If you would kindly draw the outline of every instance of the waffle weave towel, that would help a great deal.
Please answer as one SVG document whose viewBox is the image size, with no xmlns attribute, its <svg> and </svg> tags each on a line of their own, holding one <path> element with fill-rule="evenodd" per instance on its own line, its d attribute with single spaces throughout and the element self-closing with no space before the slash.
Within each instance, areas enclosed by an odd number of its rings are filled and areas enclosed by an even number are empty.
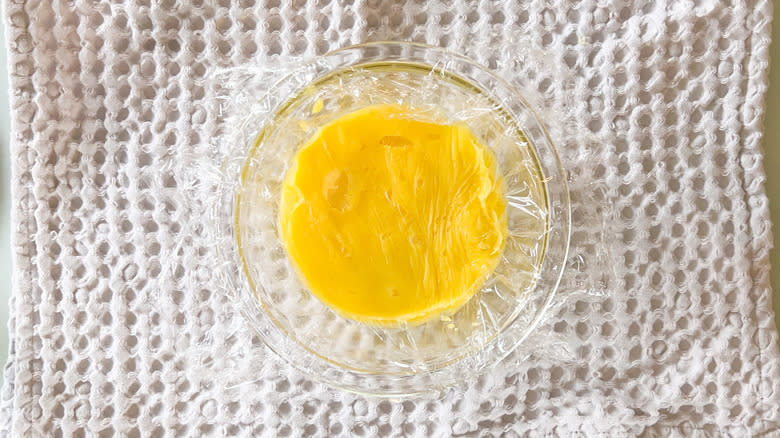
<svg viewBox="0 0 780 438">
<path fill-rule="evenodd" d="M 4 0 L 11 86 L 12 128 L 14 289 L 10 325 L 11 348 L 0 399 L 0 435 L 21 436 L 420 436 L 575 435 L 752 435 L 780 428 L 780 374 L 769 282 L 770 225 L 760 150 L 771 16 L 771 1 L 515 1 L 252 0 Z M 219 133 L 220 121 L 211 74 L 219 68 L 309 57 L 349 44 L 375 40 L 417 40 L 468 55 L 510 81 L 517 70 L 518 33 L 570 76 L 569 84 L 539 77 L 536 88 L 549 102 L 572 101 L 568 111 L 595 141 L 559 144 L 576 192 L 578 181 L 601 181 L 616 215 L 608 230 L 616 278 L 604 296 L 569 300 L 545 328 L 578 341 L 571 360 L 562 362 L 540 356 L 500 366 L 473 384 L 456 387 L 434 400 L 372 400 L 331 389 L 303 378 L 262 347 L 210 277 L 212 249 L 197 237 L 203 213 L 182 198 L 175 174 L 185 160 Z M 251 350 L 257 370 L 253 379 L 232 387 L 219 374 L 245 366 L 229 361 Z M 201 345 L 212 346 L 196 357 Z"/>
</svg>

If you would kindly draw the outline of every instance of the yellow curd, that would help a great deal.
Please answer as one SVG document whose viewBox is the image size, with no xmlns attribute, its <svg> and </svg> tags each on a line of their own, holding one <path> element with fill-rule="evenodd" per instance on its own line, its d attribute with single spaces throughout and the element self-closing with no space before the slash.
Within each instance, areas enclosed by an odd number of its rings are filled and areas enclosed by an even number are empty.
<svg viewBox="0 0 780 438">
<path fill-rule="evenodd" d="M 323 127 L 299 150 L 284 178 L 279 213 L 279 231 L 293 264 L 312 293 L 342 315 L 363 322 L 382 325 L 419 322 L 457 310 L 475 293 L 498 263 L 507 235 L 506 202 L 493 155 L 465 125 L 436 123 L 411 108 L 393 105 L 376 105 L 341 116 Z"/>
</svg>

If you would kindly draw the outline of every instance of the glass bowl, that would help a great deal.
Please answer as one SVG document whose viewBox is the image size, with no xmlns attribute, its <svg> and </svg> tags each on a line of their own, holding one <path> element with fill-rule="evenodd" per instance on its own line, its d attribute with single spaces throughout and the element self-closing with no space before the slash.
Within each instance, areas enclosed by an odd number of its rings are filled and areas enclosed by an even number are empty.
<svg viewBox="0 0 780 438">
<path fill-rule="evenodd" d="M 558 287 L 568 249 L 570 229 L 570 206 L 565 174 L 549 135 L 521 94 L 491 72 L 464 57 L 434 47 L 410 43 L 389 42 L 357 45 L 338 50 L 293 68 L 274 83 L 249 76 L 242 87 L 251 102 L 227 129 L 235 132 L 228 165 L 222 198 L 231 220 L 223 226 L 232 237 L 223 254 L 234 268 L 227 285 L 242 312 L 267 346 L 292 366 L 315 379 L 343 389 L 366 394 L 399 397 L 435 391 L 477 375 L 503 359 L 536 328 Z M 509 234 L 498 266 L 469 301 L 455 311 L 419 323 L 382 326 L 362 323 L 340 315 L 310 293 L 290 262 L 278 230 L 278 220 L 281 184 L 297 150 L 324 125 L 343 114 L 376 104 L 400 104 L 415 108 L 429 119 L 449 123 L 466 123 L 494 154 L 505 188 Z"/>
</svg>

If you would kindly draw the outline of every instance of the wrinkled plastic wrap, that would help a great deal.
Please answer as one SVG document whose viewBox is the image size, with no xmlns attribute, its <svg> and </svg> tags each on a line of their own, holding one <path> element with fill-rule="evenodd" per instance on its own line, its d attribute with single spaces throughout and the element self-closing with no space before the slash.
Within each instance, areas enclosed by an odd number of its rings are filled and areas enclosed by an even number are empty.
<svg viewBox="0 0 780 438">
<path fill-rule="evenodd" d="M 534 90 L 512 87 L 470 61 L 432 47 L 389 43 L 350 48 L 308 61 L 280 66 L 248 66 L 224 71 L 212 79 L 222 85 L 220 100 L 223 135 L 214 140 L 209 157 L 195 157 L 187 175 L 182 175 L 195 198 L 213 207 L 203 230 L 218 251 L 214 274 L 220 278 L 224 293 L 257 332 L 264 343 L 290 365 L 316 379 L 357 392 L 395 396 L 428 393 L 477 376 L 515 351 L 514 360 L 533 354 L 550 355 L 561 361 L 571 357 L 573 339 L 562 338 L 552 330 L 536 330 L 557 307 L 572 296 L 603 295 L 612 277 L 604 231 L 611 213 L 603 188 L 565 173 L 554 146 L 557 136 L 566 131 L 569 140 L 578 129 L 550 111 Z M 307 288 L 305 279 L 292 263 L 279 230 L 281 188 L 298 150 L 326 124 L 352 111 L 377 105 L 401 105 L 429 122 L 466 125 L 492 152 L 504 188 L 508 234 L 496 267 L 465 304 L 422 321 L 376 324 L 357 321 L 324 304 Z M 252 350 L 265 347 L 253 344 L 242 350 L 246 356 L 222 359 L 232 386 L 253 380 Z M 555 77 L 555 66 L 525 64 L 518 59 L 519 65 Z M 203 367 L 213 373 L 213 363 Z"/>
</svg>

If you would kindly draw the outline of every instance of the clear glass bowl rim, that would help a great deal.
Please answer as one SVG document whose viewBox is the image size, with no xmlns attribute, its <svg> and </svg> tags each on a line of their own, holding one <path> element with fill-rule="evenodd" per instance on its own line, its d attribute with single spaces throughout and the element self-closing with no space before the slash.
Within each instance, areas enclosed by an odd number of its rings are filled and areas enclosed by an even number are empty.
<svg viewBox="0 0 780 438">
<path fill-rule="evenodd" d="M 508 113 L 514 117 L 518 111 L 526 111 L 536 126 L 521 125 L 520 128 L 529 140 L 536 154 L 547 185 L 548 209 L 550 214 L 547 246 L 541 268 L 541 274 L 531 294 L 538 294 L 544 301 L 529 324 L 520 324 L 516 319 L 508 324 L 493 340 L 469 357 L 456 361 L 443 367 L 420 374 L 370 374 L 343 367 L 305 348 L 288 336 L 263 309 L 242 269 L 236 271 L 232 281 L 226 286 L 233 289 L 239 309 L 268 348 L 289 364 L 310 378 L 344 390 L 372 396 L 403 397 L 430 394 L 479 375 L 505 358 L 534 331 L 547 313 L 560 283 L 568 254 L 571 229 L 571 209 L 566 174 L 548 131 L 531 106 L 517 89 L 491 71 L 468 58 L 435 46 L 408 42 L 371 42 L 343 47 L 302 63 L 284 76 L 259 99 L 260 104 L 274 107 L 264 122 L 269 123 L 273 121 L 281 108 L 301 90 L 321 77 L 342 69 L 380 62 L 400 62 L 427 65 L 434 69 L 440 69 L 463 79 L 491 95 L 498 92 L 504 95 L 504 99 L 498 99 Z M 242 161 L 248 158 L 256 142 L 256 137 L 239 146 L 233 158 Z M 223 193 L 224 202 L 229 204 L 233 213 L 239 187 L 232 183 L 232 193 Z M 493 85 L 493 89 L 487 89 L 466 71 L 473 72 Z M 234 247 L 227 256 L 237 265 L 242 264 Z M 373 57 L 388 56 L 383 58 L 364 57 L 371 52 Z M 264 125 L 257 128 L 258 134 L 264 130 Z"/>
</svg>

